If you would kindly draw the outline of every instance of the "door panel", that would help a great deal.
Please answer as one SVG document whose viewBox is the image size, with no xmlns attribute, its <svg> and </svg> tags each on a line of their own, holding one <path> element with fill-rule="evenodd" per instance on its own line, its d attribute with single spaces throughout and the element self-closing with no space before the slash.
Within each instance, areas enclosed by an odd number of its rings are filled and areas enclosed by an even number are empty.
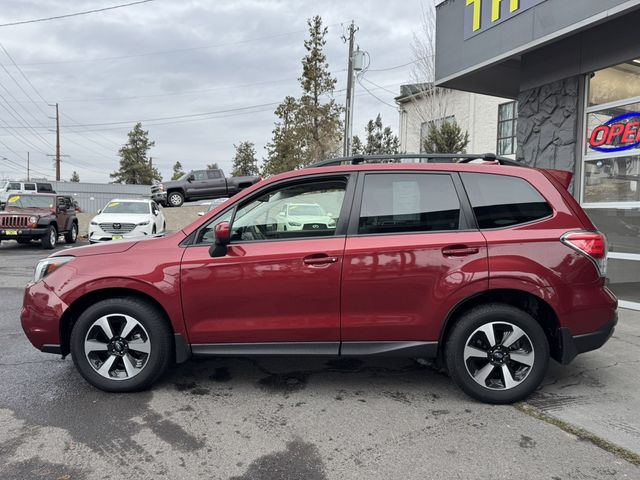
<svg viewBox="0 0 640 480">
<path fill-rule="evenodd" d="M 335 353 L 340 336 L 340 280 L 345 237 L 328 237 L 330 238 L 248 243 L 229 245 L 226 257 L 210 258 L 208 245 L 187 248 L 182 261 L 182 289 L 183 307 L 191 344 L 217 343 L 286 342 L 336 342 Z M 305 259 L 322 257 L 331 257 L 329 262 L 308 264 Z"/>
<path fill-rule="evenodd" d="M 464 298 L 486 289 L 488 285 L 487 249 L 485 240 L 480 232 L 469 231 L 426 234 L 413 234 L 351 237 L 347 239 L 345 250 L 342 295 L 342 341 L 405 341 L 410 340 L 437 341 L 447 311 Z M 472 250 L 466 255 L 444 255 L 449 247 L 462 245 Z"/>
</svg>

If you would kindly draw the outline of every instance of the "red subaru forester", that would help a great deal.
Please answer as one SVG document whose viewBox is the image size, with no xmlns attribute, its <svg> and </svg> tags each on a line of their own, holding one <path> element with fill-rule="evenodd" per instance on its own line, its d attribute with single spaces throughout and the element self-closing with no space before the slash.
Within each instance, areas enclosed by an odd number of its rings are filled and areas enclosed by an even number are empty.
<svg viewBox="0 0 640 480">
<path fill-rule="evenodd" d="M 77 369 L 88 382 L 101 389 L 116 392 L 140 390 L 155 382 L 171 363 L 202 355 L 390 355 L 437 358 L 445 364 L 454 381 L 470 396 L 489 403 L 510 403 L 528 396 L 543 380 L 550 357 L 567 364 L 578 354 L 601 347 L 612 334 L 617 318 L 617 300 L 605 285 L 607 243 L 566 188 L 572 177 L 566 172 L 528 168 L 492 155 L 418 156 L 404 155 L 330 160 L 309 168 L 279 175 L 248 188 L 182 230 L 164 237 L 75 248 L 58 252 L 37 264 L 34 281 L 27 286 L 21 316 L 23 328 L 33 345 L 42 351 L 72 356 Z"/>
</svg>

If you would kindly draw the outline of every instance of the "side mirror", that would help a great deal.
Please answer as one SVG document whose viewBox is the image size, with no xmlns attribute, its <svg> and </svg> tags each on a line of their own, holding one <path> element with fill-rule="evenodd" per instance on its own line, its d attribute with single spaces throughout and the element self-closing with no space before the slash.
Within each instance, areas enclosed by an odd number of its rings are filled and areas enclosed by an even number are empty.
<svg viewBox="0 0 640 480">
<path fill-rule="evenodd" d="M 66 207 L 63 205 L 58 205 L 58 207 L 57 211 L 60 213 L 65 213 L 67 211 L 67 207 Z"/>
<path fill-rule="evenodd" d="M 102 209 L 99 209 L 97 212 L 97 214 L 100 214 L 102 211 Z"/>
<path fill-rule="evenodd" d="M 190 183 L 195 179 L 194 175 L 190 175 L 185 179 Z"/>
<path fill-rule="evenodd" d="M 209 253 L 211 257 L 224 257 L 227 253 L 227 245 L 229 244 L 231 235 L 231 227 L 229 222 L 224 221 L 217 224 L 214 229 L 215 241 L 214 245 L 210 246 Z"/>
</svg>

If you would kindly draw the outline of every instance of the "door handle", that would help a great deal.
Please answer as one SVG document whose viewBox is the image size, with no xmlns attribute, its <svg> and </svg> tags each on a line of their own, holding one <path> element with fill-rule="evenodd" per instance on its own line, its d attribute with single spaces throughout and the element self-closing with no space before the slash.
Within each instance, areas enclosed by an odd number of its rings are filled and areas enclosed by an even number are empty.
<svg viewBox="0 0 640 480">
<path fill-rule="evenodd" d="M 458 257 L 471 255 L 479 253 L 479 247 L 469 247 L 465 245 L 452 245 L 442 249 L 442 255 L 447 256 Z"/>
<path fill-rule="evenodd" d="M 338 262 L 338 257 L 330 256 L 323 254 L 318 255 L 314 255 L 310 256 L 304 258 L 303 262 L 307 265 L 313 266 L 320 265 L 326 265 Z"/>
</svg>

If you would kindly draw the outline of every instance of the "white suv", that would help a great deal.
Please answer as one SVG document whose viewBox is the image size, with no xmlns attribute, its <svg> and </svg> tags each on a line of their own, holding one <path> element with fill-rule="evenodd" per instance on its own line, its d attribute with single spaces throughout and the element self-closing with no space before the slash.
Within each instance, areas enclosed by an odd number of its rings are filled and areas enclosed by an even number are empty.
<svg viewBox="0 0 640 480">
<path fill-rule="evenodd" d="M 164 233 L 166 229 L 166 222 L 163 212 L 154 201 L 146 199 L 113 199 L 91 220 L 88 231 L 88 238 L 90 243 L 137 238 Z"/>
<path fill-rule="evenodd" d="M 9 196 L 15 194 L 53 193 L 55 193 L 50 183 L 30 182 L 12 181 L 0 181 L 0 207 L 4 207 Z"/>
</svg>

